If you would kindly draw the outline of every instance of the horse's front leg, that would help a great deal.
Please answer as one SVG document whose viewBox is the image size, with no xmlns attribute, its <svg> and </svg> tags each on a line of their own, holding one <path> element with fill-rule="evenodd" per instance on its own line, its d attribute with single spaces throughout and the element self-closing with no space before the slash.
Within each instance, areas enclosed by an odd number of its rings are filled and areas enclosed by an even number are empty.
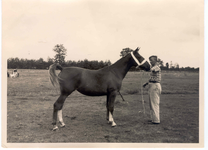
<svg viewBox="0 0 208 150">
<path fill-rule="evenodd" d="M 108 122 L 109 124 L 109 103 L 108 98 L 107 96 L 106 105 L 107 112 L 106 115 L 106 119 Z"/>
<path fill-rule="evenodd" d="M 114 108 L 114 104 L 116 96 L 116 92 L 114 91 L 110 92 L 109 92 L 107 96 L 108 107 L 107 111 L 109 112 L 107 112 L 109 115 L 109 122 L 113 123 L 112 124 L 112 127 L 116 126 L 116 122 L 115 124 L 113 117 Z"/>
</svg>

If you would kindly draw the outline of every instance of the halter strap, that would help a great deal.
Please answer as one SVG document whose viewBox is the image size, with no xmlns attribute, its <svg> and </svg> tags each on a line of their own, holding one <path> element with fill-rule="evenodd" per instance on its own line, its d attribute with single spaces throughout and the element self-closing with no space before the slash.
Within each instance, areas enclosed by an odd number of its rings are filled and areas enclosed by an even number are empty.
<svg viewBox="0 0 208 150">
<path fill-rule="evenodd" d="M 146 61 L 145 58 L 140 64 L 139 62 L 134 55 L 132 51 L 131 54 L 131 55 L 134 60 L 137 64 L 139 66 L 143 65 Z"/>
</svg>

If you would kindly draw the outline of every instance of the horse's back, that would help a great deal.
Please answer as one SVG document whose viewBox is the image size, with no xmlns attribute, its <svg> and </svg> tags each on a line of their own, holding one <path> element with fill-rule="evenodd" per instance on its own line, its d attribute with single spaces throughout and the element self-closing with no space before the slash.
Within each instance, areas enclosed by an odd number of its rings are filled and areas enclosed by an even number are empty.
<svg viewBox="0 0 208 150">
<path fill-rule="evenodd" d="M 102 69 L 97 70 L 93 70 L 76 67 L 65 67 L 67 68 L 63 68 L 59 75 L 60 78 L 64 80 L 61 81 L 61 87 L 65 90 L 71 91 L 72 90 L 77 90 L 81 93 L 83 94 L 92 96 L 105 95 L 107 91 L 107 84 L 108 76 L 108 72 L 103 72 Z"/>
<path fill-rule="evenodd" d="M 82 73 L 82 68 L 76 67 L 65 67 L 67 68 L 63 68 L 63 70 L 59 73 L 59 77 L 64 78 L 73 78 L 73 77 Z"/>
<path fill-rule="evenodd" d="M 85 77 L 92 77 L 94 73 L 94 71 L 92 70 L 90 70 L 78 67 L 64 67 L 61 72 L 60 72 L 58 76 L 59 76 L 59 81 L 62 89 L 70 91 L 79 88 L 79 87 L 84 81 L 82 80 L 88 80 L 90 79 L 85 79 Z"/>
<path fill-rule="evenodd" d="M 106 69 L 93 70 L 76 67 L 66 67 L 60 72 L 59 77 L 63 80 L 60 80 L 60 82 L 62 90 L 69 91 L 76 90 L 83 94 L 93 96 L 106 95 L 109 89 L 109 88 L 114 89 L 119 89 L 120 87 L 120 81 L 117 81 L 115 77 L 110 70 Z"/>
</svg>

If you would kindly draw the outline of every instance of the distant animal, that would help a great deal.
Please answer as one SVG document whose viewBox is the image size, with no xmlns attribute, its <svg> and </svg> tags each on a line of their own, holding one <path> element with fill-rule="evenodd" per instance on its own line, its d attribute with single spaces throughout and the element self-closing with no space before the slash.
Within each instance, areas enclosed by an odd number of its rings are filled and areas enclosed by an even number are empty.
<svg viewBox="0 0 208 150">
<path fill-rule="evenodd" d="M 19 74 L 15 68 L 12 73 L 13 74 L 10 74 L 11 79 L 12 78 L 16 78 L 19 77 Z"/>
<path fill-rule="evenodd" d="M 120 90 L 122 83 L 122 81 L 131 67 L 134 66 L 139 66 L 139 68 L 146 71 L 150 71 L 150 66 L 149 62 L 144 59 L 138 52 L 139 48 L 130 53 L 113 64 L 109 66 L 102 68 L 98 70 L 92 70 L 76 67 L 63 67 L 58 64 L 52 64 L 49 68 L 50 80 L 54 87 L 60 87 L 60 95 L 54 104 L 53 113 L 53 131 L 58 130 L 57 122 L 57 118 L 61 127 L 65 126 L 62 116 L 62 108 L 65 100 L 72 92 L 76 90 L 81 93 L 85 95 L 92 96 L 100 96 L 107 95 L 106 105 L 107 111 L 106 118 L 108 123 L 112 123 L 112 126 L 117 126 L 113 118 L 114 106 L 114 102 L 117 94 Z M 57 69 L 61 71 L 57 77 L 55 70 Z"/>
</svg>

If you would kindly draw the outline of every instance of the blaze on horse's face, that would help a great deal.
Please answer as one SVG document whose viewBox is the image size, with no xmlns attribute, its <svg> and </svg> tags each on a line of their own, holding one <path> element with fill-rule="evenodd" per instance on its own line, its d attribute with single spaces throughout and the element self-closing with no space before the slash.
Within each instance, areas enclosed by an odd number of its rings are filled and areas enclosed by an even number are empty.
<svg viewBox="0 0 208 150">
<path fill-rule="evenodd" d="M 138 53 L 139 49 L 138 47 L 136 50 L 135 49 L 133 53 L 134 55 L 137 59 L 139 62 L 140 63 L 142 64 L 140 66 L 139 64 L 139 68 L 143 70 L 148 71 L 150 70 L 150 65 L 148 61 Z M 146 62 L 143 62 L 144 61 Z"/>
</svg>

